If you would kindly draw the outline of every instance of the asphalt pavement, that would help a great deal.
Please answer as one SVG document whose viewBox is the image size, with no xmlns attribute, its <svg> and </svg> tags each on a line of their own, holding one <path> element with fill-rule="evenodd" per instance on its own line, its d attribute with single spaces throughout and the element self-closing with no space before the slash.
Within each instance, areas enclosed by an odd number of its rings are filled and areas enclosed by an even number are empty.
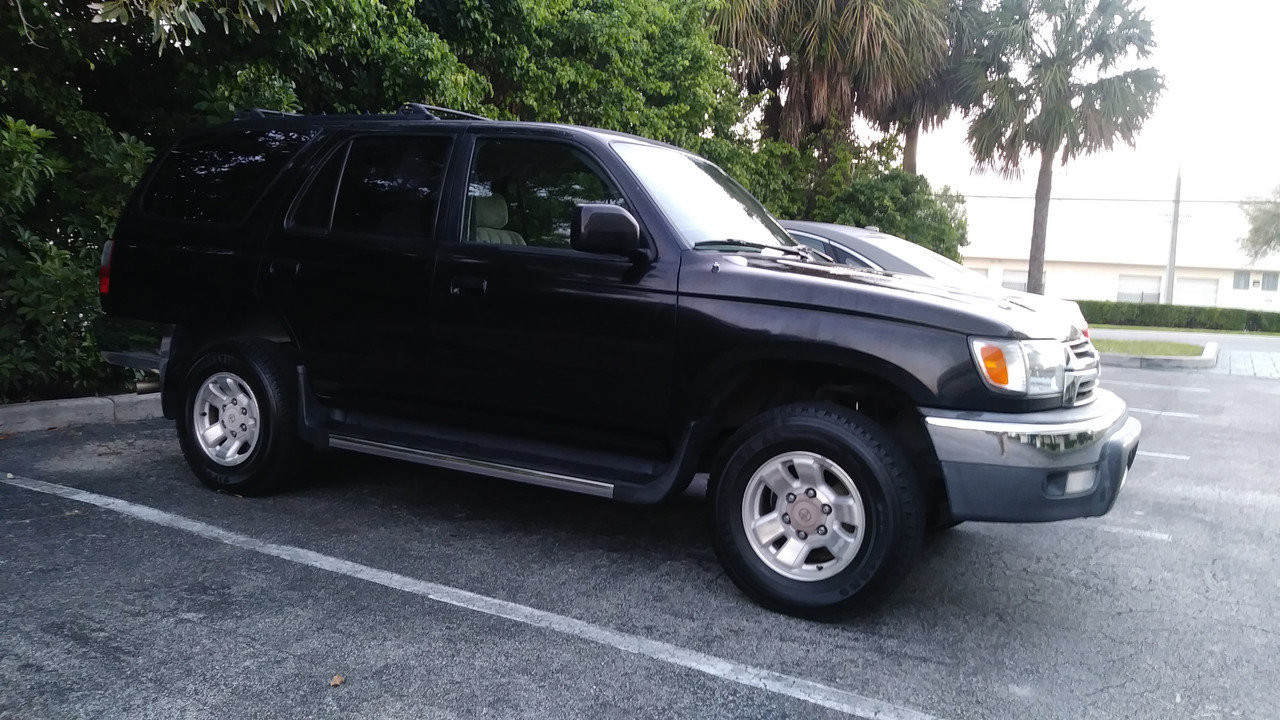
<svg viewBox="0 0 1280 720">
<path fill-rule="evenodd" d="M 882 610 L 866 617 L 826 625 L 773 614 L 752 604 L 724 577 L 709 546 L 699 486 L 664 507 L 639 507 L 362 456 L 331 452 L 317 459 L 305 485 L 264 499 L 210 493 L 195 482 L 183 462 L 170 424 L 158 420 L 13 434 L 0 438 L 0 718 L 736 718 L 1275 718 L 1280 701 L 1280 522 L 1280 472 L 1280 381 L 1201 372 L 1109 369 L 1102 383 L 1126 398 L 1145 427 L 1138 459 L 1116 508 L 1105 518 L 1039 525 L 965 524 L 930 539 L 915 572 Z"/>
</svg>

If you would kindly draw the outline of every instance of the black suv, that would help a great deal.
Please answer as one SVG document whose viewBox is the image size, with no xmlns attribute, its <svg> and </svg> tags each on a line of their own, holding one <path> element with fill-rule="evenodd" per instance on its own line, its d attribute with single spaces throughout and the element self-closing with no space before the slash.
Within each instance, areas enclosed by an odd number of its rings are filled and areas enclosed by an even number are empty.
<svg viewBox="0 0 1280 720">
<path fill-rule="evenodd" d="M 677 148 L 615 132 L 559 125 L 490 121 L 409 105 L 398 114 L 381 116 L 292 116 L 253 111 L 228 124 L 183 135 L 155 161 L 103 252 L 101 300 L 108 315 L 171 324 L 161 350 L 163 405 L 194 473 L 211 488 L 245 494 L 266 492 L 297 476 L 310 448 L 339 448 L 637 503 L 655 503 L 681 492 L 697 473 L 707 473 L 711 537 L 724 568 L 743 591 L 766 606 L 809 617 L 858 610 L 883 596 L 908 572 L 927 528 L 968 520 L 1027 522 L 1102 515 L 1113 505 L 1135 454 L 1141 427 L 1118 397 L 1098 387 L 1098 358 L 1088 339 L 1059 318 L 922 280 L 835 265 L 794 242 L 751 195 L 713 164 Z"/>
</svg>

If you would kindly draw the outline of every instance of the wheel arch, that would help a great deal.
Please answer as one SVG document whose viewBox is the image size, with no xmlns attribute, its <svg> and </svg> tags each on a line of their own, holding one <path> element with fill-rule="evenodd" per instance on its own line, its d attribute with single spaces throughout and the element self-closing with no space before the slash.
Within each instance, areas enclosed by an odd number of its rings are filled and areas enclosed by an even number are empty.
<svg viewBox="0 0 1280 720">
<path fill-rule="evenodd" d="M 257 340 L 297 349 L 297 345 L 287 323 L 276 314 L 265 311 L 224 321 L 201 320 L 175 325 L 169 340 L 161 382 L 163 417 L 176 420 L 183 404 L 182 383 L 192 363 L 212 346 L 221 342 L 236 340 Z"/>
<path fill-rule="evenodd" d="M 772 352 L 760 352 L 748 357 L 740 357 L 736 365 L 709 370 L 715 381 L 702 380 L 698 386 L 716 389 L 699 397 L 693 413 L 703 421 L 704 441 L 698 451 L 697 469 L 711 474 L 711 484 L 716 482 L 728 439 L 748 420 L 768 410 L 795 402 L 831 402 L 854 410 L 877 422 L 899 444 L 908 458 L 934 513 L 945 513 L 948 505 L 941 467 L 918 408 L 935 396 L 925 385 L 901 367 L 865 353 L 828 349 L 780 348 Z"/>
</svg>

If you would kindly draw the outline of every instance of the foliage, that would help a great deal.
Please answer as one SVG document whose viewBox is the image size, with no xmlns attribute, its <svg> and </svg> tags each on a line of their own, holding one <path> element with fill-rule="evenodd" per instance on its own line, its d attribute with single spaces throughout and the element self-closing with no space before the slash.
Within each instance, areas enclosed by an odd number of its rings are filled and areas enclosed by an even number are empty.
<svg viewBox="0 0 1280 720">
<path fill-rule="evenodd" d="M 613 129 L 683 144 L 704 133 L 727 134 L 742 115 L 742 102 L 726 69 L 728 53 L 712 41 L 706 22 L 706 2 L 677 0 L 426 0 L 418 4 L 418 15 L 454 48 L 463 62 L 492 81 L 491 102 L 501 117 L 578 124 Z"/>
<path fill-rule="evenodd" d="M 88 5 L 96 13 L 93 22 L 114 22 L 127 23 L 136 16 L 148 17 L 152 23 L 152 39 L 161 49 L 170 44 L 180 44 L 194 34 L 205 32 L 205 24 L 200 15 L 200 11 L 208 11 L 216 23 L 221 24 L 225 33 L 231 33 L 232 23 L 258 31 L 257 16 L 268 15 L 274 20 L 282 13 L 306 4 L 309 0 L 235 0 L 229 3 L 218 0 L 106 0 Z"/>
<path fill-rule="evenodd" d="M 1270 201 L 1258 201 L 1241 204 L 1251 226 L 1248 233 L 1241 241 L 1241 247 L 1248 252 L 1252 260 L 1256 261 L 1280 249 L 1280 186 L 1273 193 Z"/>
<path fill-rule="evenodd" d="M 94 273 L 96 245 L 85 240 L 99 238 L 111 221 L 99 213 L 105 208 L 123 203 L 120 188 L 131 188 L 148 157 L 145 149 L 132 138 L 100 135 L 78 146 L 89 160 L 106 165 L 96 175 L 113 185 L 88 196 L 72 174 L 77 163 L 55 149 L 55 134 L 8 116 L 0 116 L 0 349 L 0 398 L 57 396 L 121 383 L 127 374 L 102 363 L 90 326 L 99 314 Z"/>
<path fill-rule="evenodd" d="M 828 126 L 846 131 L 857 110 L 887 107 L 900 95 L 923 83 L 934 71 L 946 51 L 945 1 L 937 0 L 727 0 L 712 18 L 721 42 L 740 51 L 739 77 L 748 93 L 764 93 L 763 133 L 767 140 L 783 138 L 794 144 L 813 132 Z"/>
<path fill-rule="evenodd" d="M 1121 69 L 1135 59 L 1147 59 L 1155 45 L 1150 21 L 1128 0 L 1009 0 L 993 13 L 990 29 L 996 47 L 992 51 L 997 58 L 993 71 L 984 86 L 985 108 L 975 118 L 967 135 L 978 162 L 1007 171 L 1016 171 L 1026 153 L 1045 151 L 1051 156 L 1061 153 L 1062 164 L 1079 155 L 1111 149 L 1117 139 L 1130 144 L 1153 109 L 1164 87 L 1161 75 L 1153 67 Z"/>
<path fill-rule="evenodd" d="M 899 169 L 897 140 L 892 136 L 864 146 L 850 140 L 836 140 L 834 132 L 809 138 L 801 149 L 778 141 L 762 141 L 754 148 L 745 148 L 740 144 L 713 139 L 697 143 L 693 149 L 714 161 L 741 182 L 778 217 L 877 227 L 886 232 L 912 241 L 959 261 L 961 247 L 967 243 L 967 221 L 963 197 L 945 188 L 935 194 L 925 178 Z"/>
<path fill-rule="evenodd" d="M 1135 59 L 1146 59 L 1155 45 L 1150 21 L 1128 0 L 1005 0 L 992 12 L 987 27 L 990 45 L 987 54 L 992 70 L 983 87 L 985 106 L 971 122 L 968 139 L 978 164 L 1016 173 L 1025 154 L 1040 153 L 1041 160 L 1031 241 L 1028 290 L 1043 292 L 1043 267 L 1053 163 L 1058 155 L 1063 164 L 1076 156 L 1111 149 L 1117 139 L 1130 144 L 1152 111 L 1164 87 L 1161 75 L 1153 68 L 1130 68 Z"/>
<path fill-rule="evenodd" d="M 983 10 L 983 0 L 949 0 L 946 17 L 947 50 L 943 59 L 926 74 L 921 82 L 898 93 L 889 102 L 862 106 L 859 110 L 886 132 L 896 128 L 905 135 L 903 167 L 907 172 L 916 173 L 916 143 L 921 130 L 930 130 L 939 126 L 957 110 L 968 113 L 981 106 L 982 91 L 990 63 L 986 24 L 991 16 Z"/>
<path fill-rule="evenodd" d="M 834 194 L 815 214 L 815 219 L 849 225 L 878 227 L 883 232 L 908 239 L 929 249 L 959 261 L 961 247 L 967 243 L 967 221 L 963 197 L 945 187 L 935 195 L 924 177 L 897 168 L 877 176 L 858 177 L 849 186 Z"/>
<path fill-rule="evenodd" d="M 1227 308 L 1080 300 L 1079 304 L 1084 315 L 1091 325 L 1096 324 L 1218 330 L 1280 332 L 1280 313 Z"/>
</svg>

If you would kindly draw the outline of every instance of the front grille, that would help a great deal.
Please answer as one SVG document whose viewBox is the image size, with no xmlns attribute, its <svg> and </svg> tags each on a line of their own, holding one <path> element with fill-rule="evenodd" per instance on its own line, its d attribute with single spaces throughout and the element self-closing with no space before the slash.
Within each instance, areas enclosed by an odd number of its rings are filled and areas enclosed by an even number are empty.
<svg viewBox="0 0 1280 720">
<path fill-rule="evenodd" d="M 1099 377 L 1099 355 L 1088 337 L 1064 343 L 1068 359 L 1066 370 L 1063 402 L 1068 407 L 1083 405 L 1093 401 Z"/>
</svg>

